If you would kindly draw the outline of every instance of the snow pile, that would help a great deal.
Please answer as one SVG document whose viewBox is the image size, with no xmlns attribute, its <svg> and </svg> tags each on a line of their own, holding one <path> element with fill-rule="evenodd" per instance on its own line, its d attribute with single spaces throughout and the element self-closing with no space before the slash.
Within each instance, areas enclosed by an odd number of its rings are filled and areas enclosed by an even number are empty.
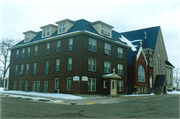
<svg viewBox="0 0 180 119">
<path fill-rule="evenodd" d="M 46 93 L 32 92 L 17 91 L 12 90 L 6 91 L 2 89 L 4 88 L 0 88 L 0 92 L 4 93 L 17 94 L 21 95 L 34 96 L 39 97 L 37 96 L 44 97 L 53 98 L 68 99 L 73 100 L 86 99 L 80 96 L 75 96 L 70 94 L 66 94 L 58 93 L 60 94 L 54 93 Z"/>
<path fill-rule="evenodd" d="M 180 91 L 175 90 L 171 91 L 173 92 L 167 91 L 167 94 L 180 94 Z"/>
<path fill-rule="evenodd" d="M 153 93 L 149 94 L 135 94 L 125 95 L 121 95 L 124 96 L 145 96 L 156 95 Z"/>
</svg>

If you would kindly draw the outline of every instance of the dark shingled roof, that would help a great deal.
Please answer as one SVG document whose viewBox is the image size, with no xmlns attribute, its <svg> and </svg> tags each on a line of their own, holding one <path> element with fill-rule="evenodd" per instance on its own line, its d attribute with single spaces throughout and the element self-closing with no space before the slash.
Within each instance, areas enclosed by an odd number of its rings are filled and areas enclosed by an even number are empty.
<svg viewBox="0 0 180 119">
<path fill-rule="evenodd" d="M 165 64 L 170 66 L 174 68 L 175 68 L 169 61 L 165 61 Z"/>
</svg>

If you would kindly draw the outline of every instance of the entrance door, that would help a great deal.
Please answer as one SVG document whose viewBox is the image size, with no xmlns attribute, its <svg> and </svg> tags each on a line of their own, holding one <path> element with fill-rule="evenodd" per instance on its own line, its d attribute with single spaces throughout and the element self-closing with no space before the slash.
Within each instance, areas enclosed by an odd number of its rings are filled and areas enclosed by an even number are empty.
<svg viewBox="0 0 180 119">
<path fill-rule="evenodd" d="M 111 80 L 111 87 L 110 91 L 111 95 L 117 95 L 117 80 Z"/>
</svg>

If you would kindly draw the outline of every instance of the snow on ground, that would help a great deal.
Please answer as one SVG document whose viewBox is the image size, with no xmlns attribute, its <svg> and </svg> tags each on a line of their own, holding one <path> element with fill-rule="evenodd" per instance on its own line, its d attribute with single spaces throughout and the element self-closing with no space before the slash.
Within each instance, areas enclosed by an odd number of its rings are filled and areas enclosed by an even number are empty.
<svg viewBox="0 0 180 119">
<path fill-rule="evenodd" d="M 12 94 L 16 94 L 30 96 L 34 96 L 39 97 L 37 96 L 44 97 L 53 98 L 68 99 L 73 100 L 86 99 L 80 96 L 75 96 L 70 94 L 66 94 L 58 93 L 60 94 L 54 93 L 46 93 L 32 92 L 28 92 L 20 91 L 10 90 L 6 91 L 2 89 L 4 88 L 0 88 L 0 92 L 5 93 Z"/>
<path fill-rule="evenodd" d="M 180 91 L 175 90 L 171 91 L 173 92 L 167 91 L 167 94 L 180 94 Z"/>
<path fill-rule="evenodd" d="M 145 96 L 152 95 L 156 95 L 153 93 L 149 94 L 136 94 L 124 95 L 121 96 Z"/>
</svg>

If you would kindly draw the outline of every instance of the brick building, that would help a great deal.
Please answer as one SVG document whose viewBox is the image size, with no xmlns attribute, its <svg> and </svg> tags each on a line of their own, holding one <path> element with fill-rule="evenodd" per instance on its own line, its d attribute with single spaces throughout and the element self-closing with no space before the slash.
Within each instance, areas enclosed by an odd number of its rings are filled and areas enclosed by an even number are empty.
<svg viewBox="0 0 180 119">
<path fill-rule="evenodd" d="M 87 21 L 82 19 L 80 20 L 74 21 L 67 19 L 59 21 L 55 23 L 58 25 L 49 24 L 41 27 L 39 27 L 43 30 L 39 32 L 31 31 L 24 32 L 24 40 L 23 40 L 11 48 L 10 74 L 9 77 L 9 89 L 12 90 L 35 91 L 38 92 L 57 92 L 66 93 L 89 94 L 108 94 L 112 95 L 123 94 L 127 93 L 127 48 L 131 48 L 127 45 L 118 39 L 119 33 L 113 30 L 112 26 L 100 21 L 92 22 Z"/>
</svg>

